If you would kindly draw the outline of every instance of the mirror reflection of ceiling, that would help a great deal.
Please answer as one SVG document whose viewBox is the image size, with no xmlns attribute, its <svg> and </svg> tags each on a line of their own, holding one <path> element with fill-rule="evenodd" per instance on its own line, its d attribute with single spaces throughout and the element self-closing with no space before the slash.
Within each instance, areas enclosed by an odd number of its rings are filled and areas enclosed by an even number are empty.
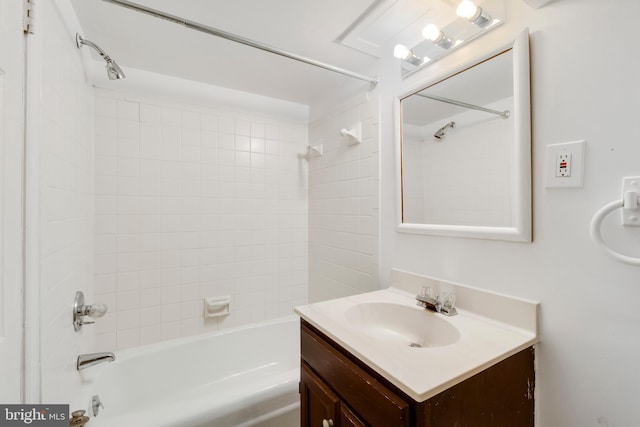
<svg viewBox="0 0 640 427">
<path fill-rule="evenodd" d="M 421 91 L 428 94 L 476 105 L 484 106 L 513 95 L 512 52 L 508 51 L 480 64 L 435 84 Z M 423 126 L 466 110 L 461 107 L 431 100 L 418 96 L 413 95 L 402 99 L 402 123 L 418 126 Z"/>
</svg>

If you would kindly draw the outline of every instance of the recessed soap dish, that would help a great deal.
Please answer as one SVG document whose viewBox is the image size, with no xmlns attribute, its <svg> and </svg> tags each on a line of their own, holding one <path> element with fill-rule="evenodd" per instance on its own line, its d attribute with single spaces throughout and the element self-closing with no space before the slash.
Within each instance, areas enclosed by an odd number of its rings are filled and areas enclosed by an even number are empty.
<svg viewBox="0 0 640 427">
<path fill-rule="evenodd" d="M 230 296 L 226 296 L 208 297 L 204 298 L 204 317 L 207 318 L 218 317 L 230 314 Z"/>
</svg>

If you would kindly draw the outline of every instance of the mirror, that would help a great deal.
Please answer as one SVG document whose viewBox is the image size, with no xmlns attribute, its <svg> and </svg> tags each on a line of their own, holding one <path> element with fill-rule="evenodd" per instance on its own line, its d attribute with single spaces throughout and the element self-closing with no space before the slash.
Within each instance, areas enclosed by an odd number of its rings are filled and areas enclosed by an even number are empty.
<svg viewBox="0 0 640 427">
<path fill-rule="evenodd" d="M 531 242 L 531 147 L 530 95 L 528 31 L 524 31 L 514 43 L 480 57 L 456 71 L 421 86 L 398 98 L 396 105 L 398 115 L 400 172 L 399 231 L 439 235 Z"/>
</svg>

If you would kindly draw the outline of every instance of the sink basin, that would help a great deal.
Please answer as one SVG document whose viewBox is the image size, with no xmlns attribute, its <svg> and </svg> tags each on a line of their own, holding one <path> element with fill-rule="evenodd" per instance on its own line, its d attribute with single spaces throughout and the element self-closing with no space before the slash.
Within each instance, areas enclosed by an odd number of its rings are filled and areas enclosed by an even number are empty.
<svg viewBox="0 0 640 427">
<path fill-rule="evenodd" d="M 413 307 L 399 304 L 382 302 L 363 302 L 348 308 L 345 313 L 346 320 L 351 327 L 373 339 L 416 348 L 430 348 L 450 345 L 458 341 L 460 336 L 459 331 L 452 325 L 437 314 L 418 307 Z"/>
</svg>

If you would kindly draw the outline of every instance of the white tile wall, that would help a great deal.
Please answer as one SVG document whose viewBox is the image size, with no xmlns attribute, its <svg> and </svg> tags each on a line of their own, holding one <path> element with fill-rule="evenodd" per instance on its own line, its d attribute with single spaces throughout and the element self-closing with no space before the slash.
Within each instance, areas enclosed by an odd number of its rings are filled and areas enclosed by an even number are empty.
<svg viewBox="0 0 640 427">
<path fill-rule="evenodd" d="M 376 97 L 368 100 L 354 100 L 336 108 L 335 113 L 313 122 L 310 127 L 310 145 L 322 144 L 324 153 L 321 157 L 310 154 L 309 191 L 309 298 L 311 302 L 379 289 L 378 274 L 379 254 L 379 101 Z M 348 140 L 340 135 L 341 128 L 350 129 L 358 123 L 362 123 L 362 140 L 360 144 L 350 145 Z"/>
<path fill-rule="evenodd" d="M 75 367 L 75 358 L 92 347 L 92 332 L 86 329 L 79 333 L 74 332 L 71 322 L 71 308 L 76 290 L 83 290 L 91 303 L 92 295 L 92 190 L 93 184 L 92 155 L 93 90 L 85 81 L 81 57 L 71 34 L 67 31 L 54 2 L 41 2 L 40 7 L 41 30 L 37 35 L 43 54 L 41 65 L 41 83 L 40 178 L 40 228 L 41 346 L 42 402 L 68 402 L 79 384 L 79 379 Z"/>
<path fill-rule="evenodd" d="M 307 302 L 307 174 L 307 162 L 301 158 L 307 143 L 307 126 L 244 113 L 207 109 L 97 89 L 95 105 L 95 223 L 94 269 L 96 298 L 109 304 L 109 314 L 96 324 L 96 350 L 120 349 L 290 314 L 294 306 Z M 231 316 L 219 319 L 203 319 L 203 297 L 231 295 Z"/>
</svg>

